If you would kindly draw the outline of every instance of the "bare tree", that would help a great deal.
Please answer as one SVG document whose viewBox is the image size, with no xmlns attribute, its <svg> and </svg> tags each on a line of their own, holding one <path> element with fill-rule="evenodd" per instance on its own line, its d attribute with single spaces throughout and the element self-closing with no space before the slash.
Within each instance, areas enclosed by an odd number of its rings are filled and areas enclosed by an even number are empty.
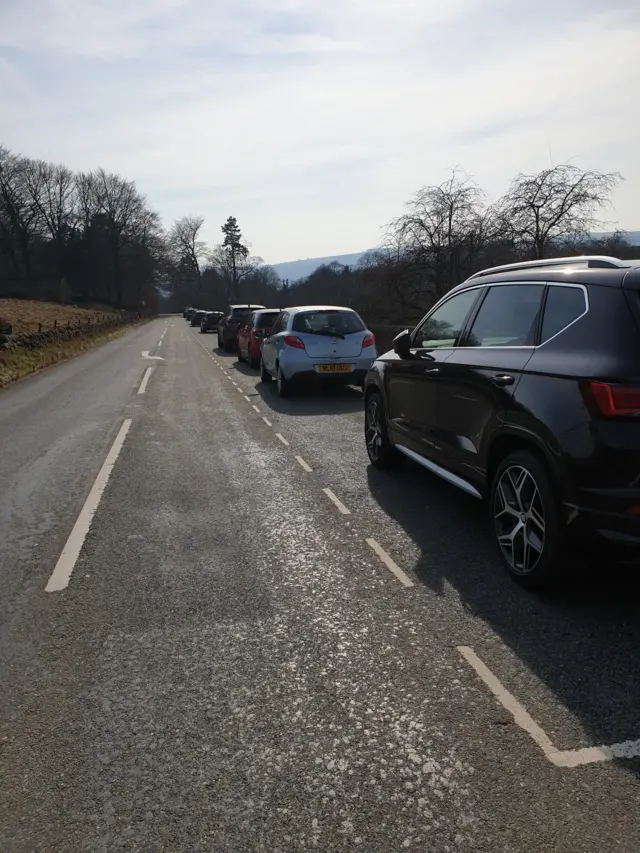
<svg viewBox="0 0 640 853">
<path fill-rule="evenodd" d="M 441 296 L 468 274 L 486 241 L 490 225 L 485 204 L 485 195 L 481 188 L 459 170 L 454 168 L 449 179 L 440 184 L 422 187 L 407 204 L 407 212 L 388 225 L 386 241 L 387 257 L 396 257 L 396 266 L 401 261 L 409 264 L 412 274 L 397 285 L 404 287 L 411 302 L 424 302 L 425 295 Z"/>
<path fill-rule="evenodd" d="M 202 290 L 202 282 L 201 261 L 206 256 L 207 250 L 206 243 L 198 238 L 205 220 L 203 216 L 187 215 L 175 221 L 168 238 L 169 246 L 175 256 L 176 263 L 191 273 L 198 286 L 198 290 Z"/>
<path fill-rule="evenodd" d="M 0 147 L 0 234 L 3 250 L 9 257 L 14 269 L 18 270 L 20 258 L 27 279 L 32 277 L 32 253 L 34 240 L 38 235 L 41 227 L 38 206 L 34 198 L 34 192 L 40 193 L 40 188 L 30 187 L 27 178 L 32 161 L 14 154 L 7 149 Z"/>
<path fill-rule="evenodd" d="M 608 202 L 611 193 L 623 178 L 617 173 L 603 173 L 592 170 L 583 171 L 574 166 L 565 164 L 552 167 L 533 175 L 520 174 L 516 176 L 500 205 L 504 222 L 509 225 L 516 243 L 535 258 L 544 258 L 555 242 L 585 237 L 599 224 L 595 213 Z"/>
<path fill-rule="evenodd" d="M 224 241 L 216 246 L 210 256 L 210 262 L 220 273 L 227 283 L 228 298 L 232 301 L 238 300 L 239 284 L 264 263 L 260 257 L 250 255 L 249 248 L 243 241 L 243 237 L 235 217 L 230 216 L 221 228 L 225 236 Z"/>
</svg>

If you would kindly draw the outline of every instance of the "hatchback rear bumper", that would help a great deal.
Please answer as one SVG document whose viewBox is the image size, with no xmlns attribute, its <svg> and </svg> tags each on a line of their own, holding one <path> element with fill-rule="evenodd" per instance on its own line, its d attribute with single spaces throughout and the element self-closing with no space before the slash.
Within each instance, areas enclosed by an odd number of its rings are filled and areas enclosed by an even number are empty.
<svg viewBox="0 0 640 853">
<path fill-rule="evenodd" d="M 293 374 L 288 380 L 294 384 L 307 385 L 362 385 L 367 372 L 367 369 L 357 369 L 344 373 L 330 373 L 322 374 L 318 373 L 314 370 L 299 371 Z"/>
</svg>

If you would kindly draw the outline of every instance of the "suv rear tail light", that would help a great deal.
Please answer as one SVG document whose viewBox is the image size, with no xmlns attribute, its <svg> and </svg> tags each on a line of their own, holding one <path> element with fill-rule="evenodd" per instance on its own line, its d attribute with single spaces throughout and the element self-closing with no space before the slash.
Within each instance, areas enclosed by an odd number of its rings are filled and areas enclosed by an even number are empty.
<svg viewBox="0 0 640 853">
<path fill-rule="evenodd" d="M 365 335 L 365 336 L 362 342 L 362 348 L 374 345 L 375 343 L 375 336 L 372 332 Z"/>
<path fill-rule="evenodd" d="M 583 384 L 583 392 L 588 400 L 595 404 L 598 414 L 607 417 L 629 414 L 640 414 L 640 386 L 627 386 L 590 381 Z"/>
<path fill-rule="evenodd" d="M 299 349 L 305 349 L 305 345 L 303 341 L 299 337 L 291 335 L 284 335 L 283 340 L 286 345 Z"/>
</svg>

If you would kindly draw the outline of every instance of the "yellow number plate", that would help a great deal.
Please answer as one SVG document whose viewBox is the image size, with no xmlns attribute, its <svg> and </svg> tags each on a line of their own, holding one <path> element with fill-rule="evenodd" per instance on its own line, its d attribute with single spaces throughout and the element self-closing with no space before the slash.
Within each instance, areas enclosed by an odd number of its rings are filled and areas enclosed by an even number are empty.
<svg viewBox="0 0 640 853">
<path fill-rule="evenodd" d="M 335 373 L 339 372 L 342 373 L 351 371 L 351 365 L 347 364 L 322 364 L 317 366 L 320 373 Z"/>
</svg>

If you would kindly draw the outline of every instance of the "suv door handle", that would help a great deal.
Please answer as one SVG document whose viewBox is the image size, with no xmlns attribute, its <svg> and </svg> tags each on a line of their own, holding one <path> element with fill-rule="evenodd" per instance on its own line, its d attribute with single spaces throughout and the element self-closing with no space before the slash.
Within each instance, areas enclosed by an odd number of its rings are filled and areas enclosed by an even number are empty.
<svg viewBox="0 0 640 853">
<path fill-rule="evenodd" d="M 500 387 L 512 385 L 515 381 L 513 376 L 506 374 L 499 374 L 494 376 L 491 380 L 493 384 Z"/>
<path fill-rule="evenodd" d="M 429 368 L 425 369 L 424 373 L 428 375 L 436 375 L 440 373 L 440 368 L 434 367 L 436 368 Z"/>
</svg>

